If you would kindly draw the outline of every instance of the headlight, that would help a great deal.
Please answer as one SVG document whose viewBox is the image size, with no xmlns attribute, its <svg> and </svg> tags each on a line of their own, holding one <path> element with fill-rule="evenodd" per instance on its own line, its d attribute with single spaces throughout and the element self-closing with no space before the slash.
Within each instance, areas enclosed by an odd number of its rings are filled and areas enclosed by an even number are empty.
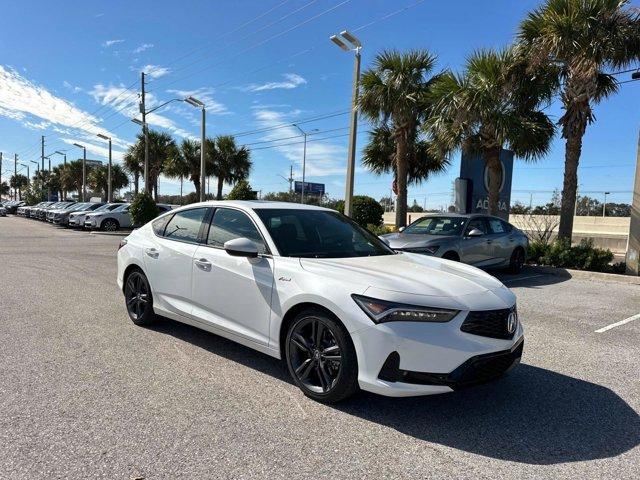
<svg viewBox="0 0 640 480">
<path fill-rule="evenodd" d="M 352 294 L 352 298 L 369 317 L 376 323 L 380 323 L 396 321 L 430 322 L 439 323 L 447 322 L 454 318 L 459 312 L 458 310 L 437 308 L 433 307 L 403 304 L 395 302 L 384 301 L 360 295 Z"/>
<path fill-rule="evenodd" d="M 421 247 L 404 249 L 404 251 L 412 253 L 416 253 L 434 255 L 437 251 L 439 249 L 439 245 L 431 245 L 429 246 Z"/>
</svg>

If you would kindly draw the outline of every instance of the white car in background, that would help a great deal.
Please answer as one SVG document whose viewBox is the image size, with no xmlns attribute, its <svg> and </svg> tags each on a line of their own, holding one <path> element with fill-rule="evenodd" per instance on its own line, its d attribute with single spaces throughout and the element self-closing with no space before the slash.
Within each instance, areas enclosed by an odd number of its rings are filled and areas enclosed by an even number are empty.
<svg viewBox="0 0 640 480">
<path fill-rule="evenodd" d="M 111 211 L 125 204 L 119 203 L 108 203 L 103 205 L 99 207 L 93 211 L 83 211 L 71 213 L 69 216 L 68 225 L 69 227 L 78 228 L 83 228 L 85 220 L 87 215 L 91 213 L 96 213 L 100 212 Z"/>
<path fill-rule="evenodd" d="M 124 295 L 128 315 L 136 325 L 152 324 L 156 314 L 199 327 L 285 361 L 295 383 L 308 396 L 321 402 L 336 402 L 356 392 L 358 388 L 389 396 L 406 396 L 443 393 L 495 379 L 519 364 L 524 344 L 523 328 L 518 321 L 515 295 L 496 278 L 472 266 L 429 256 L 391 250 L 386 244 L 348 218 L 332 210 L 308 205 L 253 201 L 215 201 L 189 205 L 168 213 L 132 232 L 120 243 L 117 280 Z"/>
<path fill-rule="evenodd" d="M 62 210 L 54 213 L 52 217 L 52 223 L 59 225 L 64 226 L 68 225 L 69 219 L 71 214 L 83 212 L 88 213 L 92 212 L 104 205 L 106 203 L 98 202 L 83 202 L 75 204 L 71 207 L 65 210 Z"/>
<path fill-rule="evenodd" d="M 116 231 L 122 228 L 132 228 L 134 225 L 129 211 L 131 204 L 127 203 L 128 204 L 123 204 L 117 208 L 110 211 L 95 212 L 87 215 L 83 227 L 94 230 L 95 229 L 107 231 Z M 164 204 L 156 204 L 161 214 L 170 210 L 174 207 L 173 206 Z"/>
</svg>

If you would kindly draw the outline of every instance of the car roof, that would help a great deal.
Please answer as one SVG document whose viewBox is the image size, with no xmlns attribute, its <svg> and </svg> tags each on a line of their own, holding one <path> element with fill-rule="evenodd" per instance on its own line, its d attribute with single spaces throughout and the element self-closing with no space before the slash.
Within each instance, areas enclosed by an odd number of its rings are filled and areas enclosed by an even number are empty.
<svg viewBox="0 0 640 480">
<path fill-rule="evenodd" d="M 323 207 L 290 202 L 284 202 L 260 200 L 212 200 L 210 201 L 200 202 L 187 205 L 180 208 L 199 206 L 206 206 L 211 207 L 220 206 L 235 207 L 247 210 L 276 209 L 299 209 L 325 211 L 333 211 L 330 209 Z"/>
</svg>

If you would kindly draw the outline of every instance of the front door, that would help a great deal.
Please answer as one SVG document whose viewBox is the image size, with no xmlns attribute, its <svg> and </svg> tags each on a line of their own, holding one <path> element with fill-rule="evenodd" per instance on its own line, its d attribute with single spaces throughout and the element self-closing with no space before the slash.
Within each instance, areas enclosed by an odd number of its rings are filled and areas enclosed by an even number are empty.
<svg viewBox="0 0 640 480">
<path fill-rule="evenodd" d="M 478 266 L 483 266 L 490 262 L 492 255 L 492 250 L 491 241 L 488 235 L 488 225 L 483 217 L 474 217 L 467 223 L 461 243 L 461 262 Z M 469 232 L 475 229 L 479 230 L 484 234 L 480 236 L 469 236 Z"/>
<path fill-rule="evenodd" d="M 192 317 L 267 346 L 269 339 L 269 325 L 272 293 L 274 280 L 273 267 L 273 259 L 268 255 L 266 244 L 252 220 L 242 211 L 226 207 L 215 209 L 205 244 L 198 247 L 193 258 L 193 302 Z M 225 242 L 240 237 L 248 238 L 255 243 L 260 254 L 257 258 L 231 256 L 223 248 Z"/>
</svg>

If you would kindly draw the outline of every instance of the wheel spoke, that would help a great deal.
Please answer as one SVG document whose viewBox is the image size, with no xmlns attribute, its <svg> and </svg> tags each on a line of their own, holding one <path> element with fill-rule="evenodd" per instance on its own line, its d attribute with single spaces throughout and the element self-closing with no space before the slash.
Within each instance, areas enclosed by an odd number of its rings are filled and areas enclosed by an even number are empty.
<svg viewBox="0 0 640 480">
<path fill-rule="evenodd" d="M 294 370 L 297 375 L 301 375 L 301 371 L 302 373 L 304 369 L 307 368 L 312 361 L 310 358 L 308 358 L 298 367 Z"/>
<path fill-rule="evenodd" d="M 304 370 L 300 373 L 299 377 L 301 381 L 303 381 L 307 379 L 314 366 L 314 362 L 310 361 L 309 361 Z"/>
<path fill-rule="evenodd" d="M 311 352 L 311 348 L 306 340 L 302 335 L 298 333 L 294 333 L 291 339 L 292 343 L 296 345 L 300 349 L 309 353 Z"/>
<path fill-rule="evenodd" d="M 136 302 L 137 298 L 136 296 L 133 296 L 126 302 L 129 307 L 133 306 Z"/>
<path fill-rule="evenodd" d="M 317 366 L 317 371 L 318 375 L 321 385 L 322 391 L 326 391 L 330 388 L 331 384 L 331 379 L 327 372 L 325 371 L 324 366 L 322 362 L 319 362 Z"/>
<path fill-rule="evenodd" d="M 342 357 L 338 355 L 336 356 L 323 356 L 322 358 L 326 361 L 340 362 Z"/>
<path fill-rule="evenodd" d="M 316 330 L 315 344 L 316 348 L 320 348 L 325 328 L 323 323 L 319 321 L 316 321 L 317 325 Z"/>
<path fill-rule="evenodd" d="M 329 355 L 339 353 L 339 346 L 337 345 L 333 345 L 324 349 L 322 352 L 323 355 Z"/>
</svg>

